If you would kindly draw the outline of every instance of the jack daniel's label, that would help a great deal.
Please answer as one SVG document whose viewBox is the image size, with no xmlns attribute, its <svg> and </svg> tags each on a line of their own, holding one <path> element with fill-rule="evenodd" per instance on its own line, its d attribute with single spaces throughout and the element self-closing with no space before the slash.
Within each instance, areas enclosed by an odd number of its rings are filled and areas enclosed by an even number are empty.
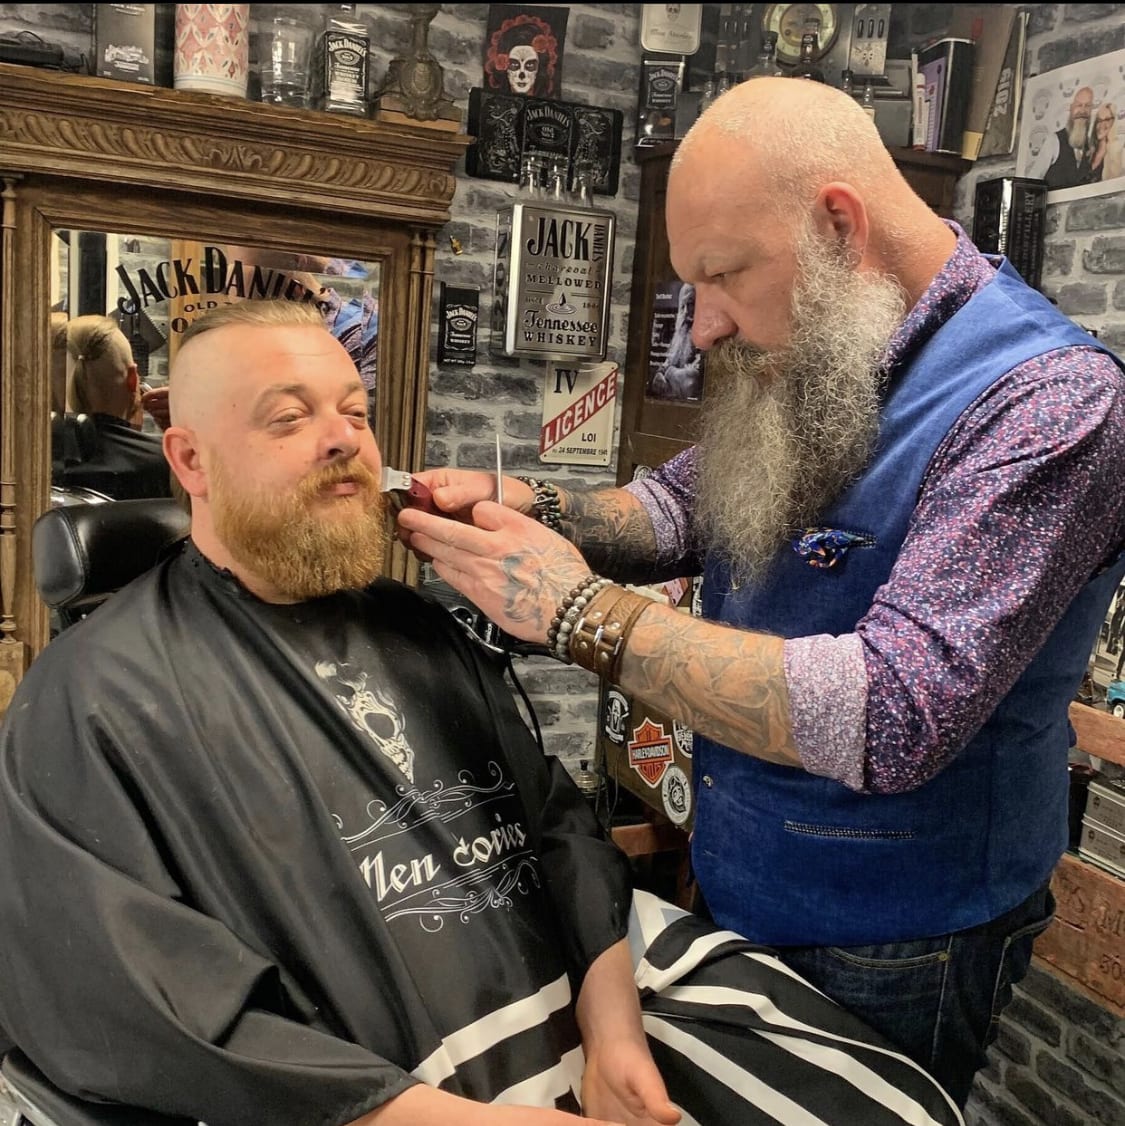
<svg viewBox="0 0 1125 1126">
<path fill-rule="evenodd" d="M 476 357 L 479 291 L 474 288 L 452 287 L 442 281 L 440 295 L 440 317 L 438 347 L 438 363 L 473 367 Z"/>
<path fill-rule="evenodd" d="M 615 218 L 611 212 L 573 208 L 555 208 L 520 203 L 499 212 L 493 319 L 493 350 L 508 356 L 603 359 L 605 352 L 615 227 Z"/>
</svg>

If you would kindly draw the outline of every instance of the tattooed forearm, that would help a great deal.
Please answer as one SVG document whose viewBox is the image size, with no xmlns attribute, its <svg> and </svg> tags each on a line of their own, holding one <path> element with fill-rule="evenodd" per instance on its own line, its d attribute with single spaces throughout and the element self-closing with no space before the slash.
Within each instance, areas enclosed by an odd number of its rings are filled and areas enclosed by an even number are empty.
<svg viewBox="0 0 1125 1126">
<path fill-rule="evenodd" d="M 619 489 L 607 489 L 588 492 L 575 492 L 559 489 L 562 513 L 562 534 L 580 549 L 593 570 L 621 582 L 641 583 L 652 580 L 656 541 L 650 518 L 639 501 L 629 493 Z"/>
<path fill-rule="evenodd" d="M 800 758 L 793 742 L 781 638 L 716 625 L 655 604 L 640 617 L 629 636 L 620 675 L 621 687 L 708 737 L 740 751 L 778 764 L 801 767 Z"/>
</svg>

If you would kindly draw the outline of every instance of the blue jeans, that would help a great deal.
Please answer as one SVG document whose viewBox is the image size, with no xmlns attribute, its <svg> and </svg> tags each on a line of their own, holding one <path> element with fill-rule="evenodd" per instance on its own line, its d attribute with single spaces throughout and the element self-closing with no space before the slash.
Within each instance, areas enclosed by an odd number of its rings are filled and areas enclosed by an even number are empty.
<svg viewBox="0 0 1125 1126">
<path fill-rule="evenodd" d="M 942 1085 L 963 1109 L 976 1072 L 985 1062 L 985 1050 L 996 1036 L 1000 1013 L 1012 997 L 1012 985 L 1024 977 L 1030 961 L 1033 941 L 1051 920 L 1055 903 L 1046 884 L 1023 903 L 990 923 L 936 938 L 858 947 L 786 947 L 777 951 L 782 960 L 827 995 L 865 1021 L 925 1069 Z"/>
</svg>

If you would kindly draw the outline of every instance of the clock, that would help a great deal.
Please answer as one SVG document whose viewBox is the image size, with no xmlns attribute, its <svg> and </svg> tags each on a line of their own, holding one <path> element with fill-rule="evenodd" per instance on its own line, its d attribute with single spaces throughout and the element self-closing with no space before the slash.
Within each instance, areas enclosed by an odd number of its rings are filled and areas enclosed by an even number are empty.
<svg viewBox="0 0 1125 1126">
<path fill-rule="evenodd" d="M 764 33 L 773 32 L 776 36 L 776 57 L 779 62 L 793 64 L 797 62 L 806 21 L 812 19 L 819 19 L 819 51 L 822 56 L 832 47 L 839 29 L 838 4 L 792 3 L 775 3 L 766 6 L 762 19 L 762 29 Z"/>
</svg>

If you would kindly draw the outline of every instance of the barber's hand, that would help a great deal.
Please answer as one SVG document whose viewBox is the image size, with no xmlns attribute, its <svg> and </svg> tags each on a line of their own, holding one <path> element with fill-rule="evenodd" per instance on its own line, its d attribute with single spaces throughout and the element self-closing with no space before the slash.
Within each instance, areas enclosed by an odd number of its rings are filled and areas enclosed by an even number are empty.
<svg viewBox="0 0 1125 1126">
<path fill-rule="evenodd" d="M 438 508 L 449 516 L 471 523 L 473 506 L 481 500 L 496 501 L 496 474 L 484 471 L 441 468 L 412 474 L 429 488 Z M 534 498 L 531 488 L 524 482 L 505 476 L 503 480 L 504 506 L 522 512 L 530 512 Z"/>
<path fill-rule="evenodd" d="M 621 1040 L 604 1044 L 595 1050 L 588 1049 L 582 1088 L 582 1102 L 585 1113 L 624 1122 L 628 1126 L 673 1126 L 681 1120 L 681 1113 L 669 1100 L 665 1086 L 646 1044 L 642 1041 Z"/>
<path fill-rule="evenodd" d="M 406 507 L 397 515 L 398 526 L 410 548 L 432 560 L 437 575 L 468 598 L 505 631 L 518 639 L 543 644 L 552 619 L 565 596 L 591 571 L 576 547 L 537 521 L 490 501 L 482 501 L 471 508 L 472 525 Z"/>
<path fill-rule="evenodd" d="M 141 397 L 141 403 L 145 411 L 149 413 L 161 430 L 167 429 L 171 424 L 169 404 L 169 388 L 165 387 L 150 389 L 144 392 Z"/>
</svg>

